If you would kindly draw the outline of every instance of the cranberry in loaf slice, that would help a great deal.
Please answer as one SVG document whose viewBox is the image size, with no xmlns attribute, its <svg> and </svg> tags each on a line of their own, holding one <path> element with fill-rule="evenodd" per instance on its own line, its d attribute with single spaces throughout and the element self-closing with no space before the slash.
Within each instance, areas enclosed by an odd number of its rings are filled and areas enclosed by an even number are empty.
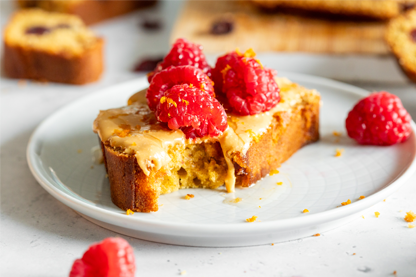
<svg viewBox="0 0 416 277">
<path fill-rule="evenodd" d="M 188 188 L 198 188 L 215 189 L 225 184 L 228 192 L 232 192 L 235 186 L 246 187 L 251 186 L 277 168 L 301 147 L 319 139 L 319 120 L 320 96 L 316 91 L 307 89 L 284 78 L 276 78 L 280 90 L 281 102 L 270 111 L 250 116 L 239 116 L 228 114 L 228 128 L 219 136 L 188 139 L 180 129 L 171 130 L 156 120 L 155 115 L 148 107 L 144 90 L 131 97 L 126 107 L 101 111 L 94 122 L 94 132 L 98 134 L 110 183 L 112 202 L 123 210 L 129 209 L 140 212 L 158 211 L 158 195 Z"/>
<path fill-rule="evenodd" d="M 404 14 L 397 17 L 389 22 L 386 32 L 385 37 L 390 49 L 395 56 L 399 64 L 408 77 L 414 82 L 416 82 L 416 9 L 412 9 Z"/>
<path fill-rule="evenodd" d="M 156 3 L 156 0 L 104 0 L 67 0 L 63 1 L 49 0 L 18 0 L 18 5 L 22 8 L 26 8 L 35 7 L 43 9 L 47 11 L 66 13 L 73 14 L 79 16 L 87 25 L 92 24 L 117 16 L 122 15 L 141 8 L 150 6 Z"/>
<path fill-rule="evenodd" d="M 8 77 L 73 84 L 83 84 L 93 82 L 99 79 L 103 70 L 103 40 L 92 33 L 85 25 L 79 17 L 66 14 L 48 12 L 38 9 L 28 9 L 16 12 L 6 27 L 4 34 L 4 53 L 3 64 L 5 72 Z"/>
</svg>

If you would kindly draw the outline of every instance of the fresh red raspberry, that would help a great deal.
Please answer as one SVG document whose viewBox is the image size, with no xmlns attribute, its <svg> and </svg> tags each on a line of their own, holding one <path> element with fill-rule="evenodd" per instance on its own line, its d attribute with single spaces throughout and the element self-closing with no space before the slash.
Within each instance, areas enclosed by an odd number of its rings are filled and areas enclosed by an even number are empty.
<svg viewBox="0 0 416 277">
<path fill-rule="evenodd" d="M 267 111 L 273 108 L 279 103 L 280 99 L 279 89 L 274 77 L 277 74 L 275 70 L 264 68 L 258 60 L 254 59 L 255 54 L 251 49 L 242 54 L 236 51 L 227 54 L 219 58 L 213 71 L 213 78 L 215 85 L 215 90 L 221 100 L 226 98 L 227 103 L 224 103 L 225 107 L 230 106 L 233 112 L 242 115 L 252 115 Z"/>
<path fill-rule="evenodd" d="M 172 66 L 156 74 L 152 80 L 146 94 L 147 99 L 149 107 L 152 111 L 155 111 L 160 99 L 165 93 L 169 89 L 174 85 L 183 84 L 191 84 L 196 87 L 205 90 L 210 94 L 214 96 L 214 91 L 212 81 L 202 70 L 192 66 Z"/>
<path fill-rule="evenodd" d="M 398 97 L 385 91 L 380 92 L 374 93 L 359 101 L 349 113 L 346 122 L 346 128 L 349 136 L 361 144 L 370 145 L 391 145 L 405 141 L 410 135 L 412 130 L 411 125 L 411 117 L 403 106 Z"/>
<path fill-rule="evenodd" d="M 89 249 L 84 254 L 82 258 L 74 261 L 69 277 L 109 277 L 113 276 L 122 277 L 134 277 L 135 271 L 135 262 L 133 250 L 126 240 L 119 238 L 107 238 L 101 242 L 91 245 Z"/>
<path fill-rule="evenodd" d="M 150 83 L 155 74 L 171 66 L 191 65 L 200 69 L 211 78 L 211 68 L 208 64 L 205 56 L 202 51 L 203 51 L 203 46 L 193 43 L 179 37 L 173 45 L 171 51 L 167 55 L 162 62 L 158 64 L 154 71 L 148 74 L 148 79 L 149 83 Z"/>
<path fill-rule="evenodd" d="M 207 92 L 200 89 L 194 86 L 186 84 L 176 85 L 169 89 L 161 99 L 157 107 L 156 114 L 157 119 L 162 122 L 166 122 L 169 128 L 173 130 L 180 129 L 184 132 L 187 138 L 203 137 L 208 135 L 212 137 L 220 135 L 227 127 L 227 115 L 221 104 L 212 96 Z"/>
</svg>

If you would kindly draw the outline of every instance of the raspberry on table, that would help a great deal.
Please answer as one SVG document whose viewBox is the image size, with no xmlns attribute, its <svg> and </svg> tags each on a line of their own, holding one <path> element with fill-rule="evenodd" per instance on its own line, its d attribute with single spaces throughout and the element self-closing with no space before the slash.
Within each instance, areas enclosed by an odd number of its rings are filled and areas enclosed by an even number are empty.
<svg viewBox="0 0 416 277">
<path fill-rule="evenodd" d="M 156 109 L 156 116 L 159 121 L 166 122 L 169 128 L 173 130 L 181 129 L 188 139 L 207 136 L 214 137 L 222 134 L 226 129 L 228 125 L 227 120 L 227 115 L 221 104 L 209 93 L 191 84 L 175 85 L 166 91 L 163 97 L 161 97 Z"/>
<path fill-rule="evenodd" d="M 75 260 L 69 275 L 71 277 L 107 277 L 111 276 L 128 277 L 134 277 L 135 271 L 135 260 L 133 250 L 126 240 L 119 238 L 107 238 L 101 242 L 91 245 L 87 251 L 86 251 L 81 259 Z"/>
<path fill-rule="evenodd" d="M 211 68 L 208 64 L 205 56 L 203 53 L 203 48 L 202 46 L 188 41 L 182 38 L 178 38 L 175 42 L 172 47 L 172 48 L 162 62 L 158 64 L 154 71 L 148 74 L 148 78 L 149 84 L 153 78 L 155 74 L 171 66 L 177 66 L 190 65 L 198 68 L 202 70 L 206 74 L 211 78 Z"/>
<path fill-rule="evenodd" d="M 396 96 L 385 91 L 374 93 L 359 101 L 349 113 L 346 122 L 346 128 L 349 136 L 361 144 L 368 145 L 375 145 L 386 146 L 406 141 L 412 132 L 411 123 L 411 117 L 402 104 L 401 100 Z"/>
<path fill-rule="evenodd" d="M 242 115 L 253 115 L 270 110 L 278 104 L 280 100 L 279 88 L 274 78 L 277 73 L 275 70 L 264 68 L 260 62 L 254 58 L 255 54 L 253 50 L 249 49 L 243 54 L 237 50 L 218 58 L 217 62 L 212 74 L 215 85 L 215 90 L 221 102 L 225 101 L 224 105 L 227 109 L 229 108 L 235 113 Z"/>
<path fill-rule="evenodd" d="M 165 93 L 169 89 L 174 85 L 183 84 L 191 84 L 196 87 L 208 92 L 210 95 L 214 96 L 214 92 L 213 85 L 211 80 L 202 70 L 192 66 L 172 66 L 156 74 L 152 80 L 146 94 L 147 99 L 149 107 L 152 111 L 155 111 L 160 99 Z"/>
</svg>

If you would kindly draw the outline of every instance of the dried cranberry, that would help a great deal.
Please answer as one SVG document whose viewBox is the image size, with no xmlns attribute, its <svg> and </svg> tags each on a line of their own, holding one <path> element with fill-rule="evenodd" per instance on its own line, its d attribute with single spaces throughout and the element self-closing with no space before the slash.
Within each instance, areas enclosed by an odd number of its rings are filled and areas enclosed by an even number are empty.
<svg viewBox="0 0 416 277">
<path fill-rule="evenodd" d="M 31 27 L 27 29 L 26 30 L 26 34 L 42 35 L 50 32 L 51 30 L 52 29 L 42 26 L 33 26 L 35 27 Z"/>
<path fill-rule="evenodd" d="M 220 20 L 222 21 L 217 21 L 212 24 L 211 31 L 212 34 L 217 35 L 227 34 L 233 31 L 234 26 L 234 22 L 233 22 L 229 20 Z"/>
<path fill-rule="evenodd" d="M 411 39 L 414 41 L 412 42 L 416 42 L 416 29 L 413 29 L 410 33 Z"/>
<path fill-rule="evenodd" d="M 159 20 L 155 19 L 145 19 L 145 20 L 141 22 L 141 27 L 146 30 L 153 31 L 159 30 L 161 29 L 163 24 Z"/>
<path fill-rule="evenodd" d="M 404 12 L 414 8 L 416 5 L 416 3 L 401 3 L 401 8 L 403 12 L 404 10 Z"/>
<path fill-rule="evenodd" d="M 158 57 L 160 58 L 151 59 L 151 58 L 140 60 L 134 68 L 134 72 L 148 72 L 153 71 L 160 62 L 163 61 L 163 57 Z"/>
</svg>

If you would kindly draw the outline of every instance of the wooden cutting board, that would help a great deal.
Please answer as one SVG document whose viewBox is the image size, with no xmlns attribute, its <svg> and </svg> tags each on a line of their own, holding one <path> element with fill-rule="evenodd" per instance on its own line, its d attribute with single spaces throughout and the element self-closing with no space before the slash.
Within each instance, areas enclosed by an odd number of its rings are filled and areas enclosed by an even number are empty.
<svg viewBox="0 0 416 277">
<path fill-rule="evenodd" d="M 242 50 L 253 48 L 256 52 L 273 51 L 304 52 L 342 54 L 350 53 L 361 54 L 387 54 L 388 50 L 383 38 L 384 34 L 385 22 L 332 20 L 317 17 L 303 16 L 286 13 L 267 13 L 263 12 L 248 1 L 209 1 L 189 0 L 185 4 L 172 32 L 171 40 L 182 37 L 203 45 L 205 52 L 210 53 L 222 52 L 232 50 L 238 47 Z M 223 35 L 212 35 L 210 30 L 213 23 L 224 18 L 234 20 L 234 28 L 231 33 Z"/>
</svg>

